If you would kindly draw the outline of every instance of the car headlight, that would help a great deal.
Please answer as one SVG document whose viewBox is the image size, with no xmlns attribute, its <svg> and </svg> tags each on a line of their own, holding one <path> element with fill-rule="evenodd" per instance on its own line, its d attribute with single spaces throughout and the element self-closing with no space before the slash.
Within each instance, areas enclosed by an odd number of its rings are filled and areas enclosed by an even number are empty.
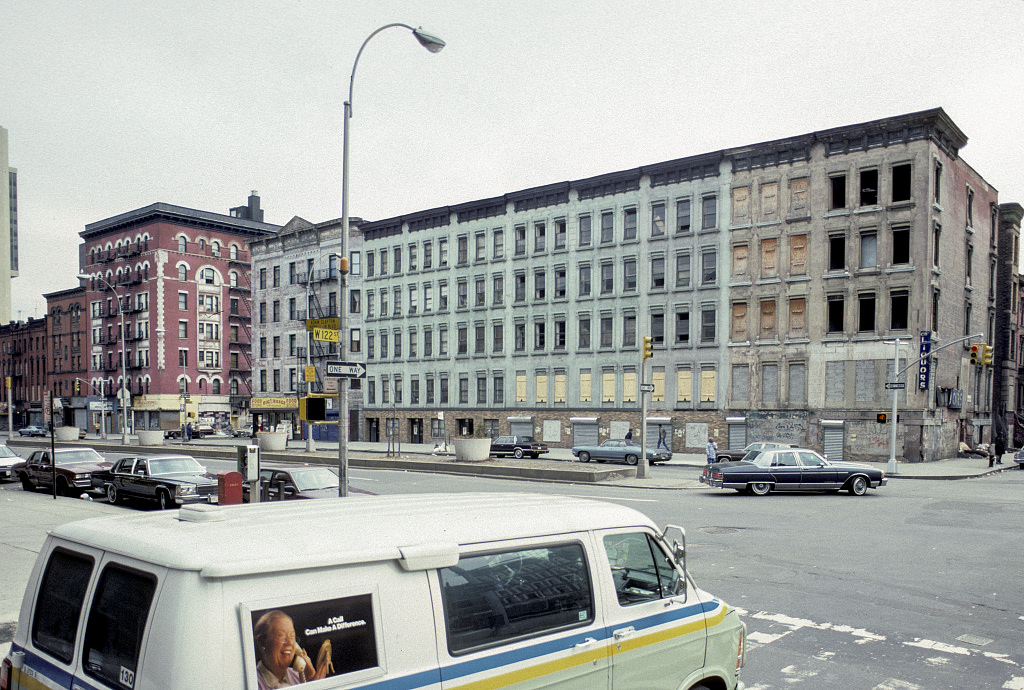
<svg viewBox="0 0 1024 690">
<path fill-rule="evenodd" d="M 73 478 L 77 481 L 82 481 L 91 480 L 91 474 L 85 473 L 87 474 L 75 474 Z"/>
<path fill-rule="evenodd" d="M 189 495 L 194 494 L 196 489 L 194 485 L 179 485 L 176 489 L 176 494 L 180 496 L 183 495 Z"/>
</svg>

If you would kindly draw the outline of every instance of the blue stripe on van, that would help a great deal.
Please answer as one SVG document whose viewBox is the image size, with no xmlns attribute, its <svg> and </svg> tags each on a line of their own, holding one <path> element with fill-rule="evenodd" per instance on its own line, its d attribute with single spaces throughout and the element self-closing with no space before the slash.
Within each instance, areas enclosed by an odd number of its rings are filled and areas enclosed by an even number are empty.
<svg viewBox="0 0 1024 690">
<path fill-rule="evenodd" d="M 442 668 L 442 679 L 448 681 L 547 655 L 565 651 L 589 638 L 594 638 L 601 642 L 613 636 L 607 628 L 602 630 L 592 630 L 510 651 L 496 653 L 478 659 L 454 664 Z M 717 609 L 721 603 L 714 600 L 709 602 L 692 605 L 646 617 L 622 622 L 634 626 L 638 631 L 662 625 L 677 620 L 696 616 Z"/>
</svg>

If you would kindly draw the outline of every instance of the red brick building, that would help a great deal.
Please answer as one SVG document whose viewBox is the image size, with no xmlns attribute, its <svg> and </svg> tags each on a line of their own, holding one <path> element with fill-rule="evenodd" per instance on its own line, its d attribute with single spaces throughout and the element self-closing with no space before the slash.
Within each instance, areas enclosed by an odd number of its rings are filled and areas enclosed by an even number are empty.
<svg viewBox="0 0 1024 690">
<path fill-rule="evenodd" d="M 43 295 L 47 302 L 47 317 L 45 321 L 47 343 L 45 351 L 48 355 L 48 388 L 61 400 L 63 408 L 62 417 L 65 425 L 87 428 L 85 414 L 76 414 L 75 408 L 82 406 L 81 401 L 72 399 L 80 396 L 74 384 L 78 379 L 81 396 L 89 396 L 89 386 L 80 382 L 88 380 L 86 342 L 86 317 L 87 305 L 85 288 L 81 286 Z"/>
<path fill-rule="evenodd" d="M 251 389 L 250 264 L 247 241 L 277 232 L 278 226 L 263 223 L 258 196 L 252 193 L 248 205 L 231 209 L 231 216 L 157 203 L 85 226 L 82 273 L 86 276 L 87 332 L 84 345 L 89 382 L 97 388 L 102 384 L 108 399 L 117 400 L 114 429 L 120 429 L 121 402 L 116 396 L 124 385 L 130 395 L 129 425 L 135 429 L 176 428 L 181 422 L 182 395 L 189 395 L 189 409 L 202 421 L 216 425 L 237 424 L 246 418 Z"/>
<path fill-rule="evenodd" d="M 4 383 L 3 394 L 5 403 L 13 404 L 13 428 L 17 429 L 27 424 L 43 424 L 42 408 L 43 394 L 47 387 L 46 320 L 30 318 L 26 321 L 13 321 L 0 327 L 0 368 L 5 379 L 10 378 L 10 401 L 7 392 L 6 381 L 0 383 Z M 0 424 L 8 425 L 5 418 Z M 2 411 L 7 412 L 6 405 Z"/>
</svg>

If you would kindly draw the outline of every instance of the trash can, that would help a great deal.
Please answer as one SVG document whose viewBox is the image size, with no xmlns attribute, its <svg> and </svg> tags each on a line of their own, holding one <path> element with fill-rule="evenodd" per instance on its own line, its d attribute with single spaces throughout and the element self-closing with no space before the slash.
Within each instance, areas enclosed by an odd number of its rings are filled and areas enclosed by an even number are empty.
<svg viewBox="0 0 1024 690">
<path fill-rule="evenodd" d="M 242 474 L 236 471 L 221 471 L 217 473 L 218 483 L 218 501 L 219 505 L 234 505 L 242 503 Z"/>
</svg>

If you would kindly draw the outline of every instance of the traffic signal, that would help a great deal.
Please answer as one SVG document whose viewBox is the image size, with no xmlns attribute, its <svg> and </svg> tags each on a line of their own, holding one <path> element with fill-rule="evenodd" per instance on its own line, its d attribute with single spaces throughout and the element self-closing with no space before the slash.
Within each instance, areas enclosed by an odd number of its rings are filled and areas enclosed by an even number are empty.
<svg viewBox="0 0 1024 690">
<path fill-rule="evenodd" d="M 970 365 L 977 365 L 980 363 L 981 355 L 983 344 L 972 344 L 970 350 Z"/>
<path fill-rule="evenodd" d="M 888 417 L 887 413 L 877 413 L 877 423 L 882 424 L 888 424 Z"/>
<path fill-rule="evenodd" d="M 645 362 L 649 358 L 653 356 L 653 338 L 650 336 L 644 336 L 642 340 L 642 358 Z"/>
<path fill-rule="evenodd" d="M 318 397 L 307 397 L 300 400 L 300 413 L 300 417 L 308 421 L 326 421 L 326 398 Z"/>
<path fill-rule="evenodd" d="M 993 347 L 986 344 L 983 344 L 982 348 L 981 363 L 984 366 L 991 366 L 993 362 Z"/>
<path fill-rule="evenodd" d="M 80 381 L 76 379 L 73 384 L 74 395 L 78 395 L 80 393 L 81 387 Z"/>
</svg>

